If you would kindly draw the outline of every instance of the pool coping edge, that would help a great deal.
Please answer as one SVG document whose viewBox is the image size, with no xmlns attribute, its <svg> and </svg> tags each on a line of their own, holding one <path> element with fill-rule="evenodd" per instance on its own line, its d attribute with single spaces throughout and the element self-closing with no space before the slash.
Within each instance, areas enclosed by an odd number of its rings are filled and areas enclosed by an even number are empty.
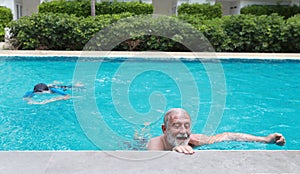
<svg viewBox="0 0 300 174">
<path fill-rule="evenodd" d="M 22 173 L 24 174 L 31 173 L 101 173 L 178 173 L 178 171 L 193 173 L 296 173 L 300 171 L 300 151 L 271 151 L 267 150 L 259 151 L 240 151 L 220 150 L 216 151 L 206 150 L 201 150 L 192 155 L 186 155 L 175 152 L 167 151 L 76 151 L 53 151 L 35 152 L 29 151 L 7 152 L 0 152 L 0 171 L 3 173 Z"/>
<path fill-rule="evenodd" d="M 152 51 L 141 52 L 109 51 L 90 52 L 84 51 L 39 51 L 41 50 L 33 51 L 22 51 L 0 50 L 0 56 L 37 56 L 46 57 L 44 56 L 59 57 L 61 56 L 70 57 L 91 56 L 96 57 L 101 57 L 105 56 L 114 58 L 115 57 L 127 57 L 131 58 L 142 57 L 146 57 L 147 59 L 164 58 L 169 58 L 178 59 L 182 58 L 191 59 L 199 58 L 208 59 L 277 59 L 282 60 L 280 59 L 300 60 L 300 53 L 240 53 L 218 52 L 160 52 Z"/>
</svg>

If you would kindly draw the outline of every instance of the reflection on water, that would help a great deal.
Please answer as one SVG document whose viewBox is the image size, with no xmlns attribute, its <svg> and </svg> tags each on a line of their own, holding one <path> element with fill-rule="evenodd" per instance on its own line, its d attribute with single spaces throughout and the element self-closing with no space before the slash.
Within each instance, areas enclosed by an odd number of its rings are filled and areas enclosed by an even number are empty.
<svg viewBox="0 0 300 174">
<path fill-rule="evenodd" d="M 120 149 L 125 150 L 147 150 L 146 146 L 151 136 L 150 131 L 150 122 L 145 122 L 143 127 L 139 130 L 135 130 L 133 137 L 134 138 L 130 141 L 128 141 L 120 143 L 119 144 Z"/>
</svg>

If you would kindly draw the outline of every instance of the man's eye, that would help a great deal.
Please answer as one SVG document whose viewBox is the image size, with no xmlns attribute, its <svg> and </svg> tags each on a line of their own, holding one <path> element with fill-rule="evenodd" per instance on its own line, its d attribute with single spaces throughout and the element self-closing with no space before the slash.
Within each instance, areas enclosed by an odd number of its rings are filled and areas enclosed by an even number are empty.
<svg viewBox="0 0 300 174">
<path fill-rule="evenodd" d="M 180 128 L 178 127 L 182 126 L 178 123 L 174 124 L 175 129 L 176 128 Z"/>
<path fill-rule="evenodd" d="M 188 124 L 185 124 L 186 129 L 187 128 L 190 128 L 190 124 L 186 123 Z"/>
</svg>

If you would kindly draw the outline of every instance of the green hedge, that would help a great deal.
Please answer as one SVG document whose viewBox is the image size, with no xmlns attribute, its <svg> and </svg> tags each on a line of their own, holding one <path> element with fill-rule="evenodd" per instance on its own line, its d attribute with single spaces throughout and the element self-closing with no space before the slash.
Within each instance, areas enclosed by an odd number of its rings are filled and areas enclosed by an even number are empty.
<svg viewBox="0 0 300 174">
<path fill-rule="evenodd" d="M 215 51 L 221 52 L 220 51 L 230 50 L 229 49 L 231 48 L 228 47 L 230 40 L 224 30 L 223 25 L 223 19 L 219 18 L 213 18 L 215 19 L 202 21 L 202 23 L 196 24 L 194 24 L 194 27 L 205 35 L 210 42 L 213 47 L 214 47 Z"/>
<path fill-rule="evenodd" d="M 200 51 L 204 49 L 210 45 L 202 45 L 198 47 L 199 40 L 204 38 L 196 32 L 200 31 L 206 37 L 217 52 L 300 52 L 300 14 L 286 20 L 281 16 L 274 14 L 268 16 L 242 15 L 226 16 L 222 18 L 216 18 L 209 20 L 205 19 L 192 23 L 192 25 L 182 23 L 180 18 L 176 17 L 167 18 L 155 18 L 144 16 L 135 16 L 129 13 L 110 15 L 100 15 L 94 18 L 90 17 L 86 18 L 63 14 L 50 14 L 36 14 L 30 17 L 24 17 L 11 23 L 12 38 L 11 42 L 16 49 L 36 49 L 59 50 L 82 50 L 88 41 L 99 31 L 100 31 L 92 41 L 100 50 L 130 50 L 141 51 L 150 50 L 173 51 L 189 51 L 188 47 Z M 110 45 L 116 45 L 112 49 Z M 88 46 L 87 49 L 93 49 Z M 133 17 L 128 19 L 125 17 Z"/>
<path fill-rule="evenodd" d="M 208 21 L 203 25 L 196 26 L 199 30 L 203 32 L 204 34 L 215 48 L 218 52 L 285 52 L 283 45 L 286 41 L 287 35 L 288 33 L 285 32 L 283 27 L 286 26 L 286 21 L 280 16 L 274 14 L 269 16 L 240 15 L 228 16 L 224 17 L 221 19 L 217 19 L 210 21 Z M 296 28 L 290 27 L 296 30 L 300 30 Z"/>
<path fill-rule="evenodd" d="M 35 14 L 29 17 L 23 17 L 16 21 L 13 21 L 10 25 L 12 37 L 10 41 L 12 45 L 15 49 L 32 50 L 36 49 L 47 50 L 81 50 L 89 39 L 97 32 L 105 27 L 106 27 L 120 19 L 132 16 L 132 14 L 128 13 L 119 14 L 111 15 L 99 15 L 94 18 L 90 17 L 87 18 L 77 17 L 73 15 L 63 14 L 58 14 L 48 13 L 46 14 Z"/>
<path fill-rule="evenodd" d="M 12 13 L 10 9 L 6 7 L 0 6 L 0 42 L 3 41 L 4 41 L 5 32 L 4 29 L 8 24 L 11 20 L 12 22 L 13 17 Z"/>
<path fill-rule="evenodd" d="M 283 33 L 284 32 L 286 36 L 284 39 L 283 48 L 284 51 L 285 49 L 285 52 L 289 52 L 300 53 L 300 15 L 294 15 L 296 16 L 289 18 L 286 22 L 286 26 L 285 24 Z"/>
<path fill-rule="evenodd" d="M 177 17 L 182 20 L 183 20 L 188 23 L 194 25 L 198 25 L 203 23 L 203 21 L 208 20 L 210 20 L 214 18 L 210 18 L 206 16 L 199 14 L 193 14 L 187 15 L 188 14 L 181 15 L 183 14 L 177 16 Z"/>
<path fill-rule="evenodd" d="M 281 16 L 282 16 L 286 19 L 287 19 L 295 15 L 300 13 L 300 7 L 295 5 L 293 6 L 274 5 L 273 5 L 254 5 L 250 6 L 244 7 L 240 10 L 241 14 L 245 14 L 260 15 L 271 15 L 272 13 L 276 13 Z"/>
<path fill-rule="evenodd" d="M 193 15 L 197 16 L 201 18 L 213 19 L 214 18 L 221 18 L 222 16 L 222 7 L 221 3 L 216 3 L 215 5 L 205 4 L 194 4 L 182 3 L 178 8 L 178 15 Z"/>
<path fill-rule="evenodd" d="M 12 35 L 11 44 L 16 49 L 31 50 L 35 49 L 44 50 L 80 50 L 84 49 L 93 50 L 148 50 L 175 51 L 189 51 L 186 47 L 199 51 L 207 48 L 208 46 L 204 44 L 200 45 L 195 43 L 199 43 L 199 38 L 205 39 L 202 34 L 197 33 L 189 24 L 180 22 L 177 18 L 167 17 L 161 17 L 153 18 L 152 15 L 127 18 L 134 15 L 130 13 L 126 13 L 110 15 L 100 15 L 95 17 L 81 18 L 75 16 L 75 15 L 47 13 L 48 14 L 36 14 L 29 17 L 23 17 L 16 21 L 13 21 L 10 26 Z M 91 40 L 88 45 L 84 48 L 89 40 Z M 184 42 L 185 45 L 179 44 Z M 98 35 L 94 36 L 95 32 Z"/>
<path fill-rule="evenodd" d="M 39 13 L 60 13 L 73 14 L 79 17 L 87 17 L 91 15 L 91 6 L 90 1 L 79 1 L 81 2 L 74 1 L 70 1 L 61 0 L 57 1 L 45 2 L 39 5 L 38 9 Z M 128 12 L 139 15 L 140 14 L 152 14 L 153 12 L 153 5 L 137 2 L 112 2 L 114 3 L 107 2 L 103 2 L 101 3 L 96 3 L 96 15 L 107 14 L 118 14 L 126 12 Z"/>
<path fill-rule="evenodd" d="M 112 50 L 119 51 L 146 51 L 150 50 L 167 51 L 212 51 L 208 41 L 206 39 L 202 33 L 198 32 L 189 24 L 185 23 L 178 19 L 173 17 L 161 16 L 153 18 L 151 14 L 147 16 L 137 16 L 130 18 L 123 19 L 113 24 L 108 28 L 98 33 L 91 42 L 87 45 L 86 49 L 91 50 L 104 50 L 108 51 Z"/>
</svg>

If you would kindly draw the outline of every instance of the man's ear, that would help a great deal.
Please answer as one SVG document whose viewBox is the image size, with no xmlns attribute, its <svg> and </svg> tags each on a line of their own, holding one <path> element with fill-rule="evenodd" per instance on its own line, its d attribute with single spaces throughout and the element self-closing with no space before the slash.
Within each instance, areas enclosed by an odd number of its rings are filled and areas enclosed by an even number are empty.
<svg viewBox="0 0 300 174">
<path fill-rule="evenodd" d="M 166 130 L 166 126 L 164 125 L 161 126 L 163 132 L 164 134 Z"/>
</svg>

